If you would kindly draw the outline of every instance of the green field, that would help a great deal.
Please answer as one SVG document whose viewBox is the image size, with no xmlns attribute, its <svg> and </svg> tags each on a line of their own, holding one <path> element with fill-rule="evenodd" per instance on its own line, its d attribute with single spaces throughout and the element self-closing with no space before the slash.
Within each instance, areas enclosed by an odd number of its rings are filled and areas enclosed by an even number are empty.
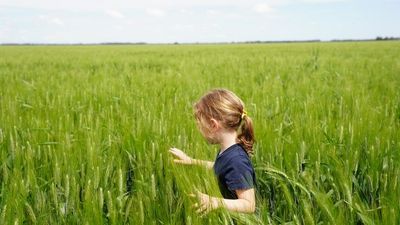
<svg viewBox="0 0 400 225">
<path fill-rule="evenodd" d="M 400 42 L 380 42 L 312 43 L 249 45 L 154 45 L 132 46 L 0 46 L 0 224 L 228 224 L 234 219 L 237 223 L 264 224 L 400 224 Z M 245 102 L 247 111 L 255 126 L 256 141 L 254 161 L 258 183 L 258 211 L 256 215 L 231 214 L 221 209 L 200 218 L 192 208 L 193 200 L 186 195 L 196 189 L 215 196 L 220 196 L 217 184 L 212 172 L 202 168 L 174 165 L 167 149 L 173 146 L 182 149 L 195 158 L 213 160 L 219 147 L 208 145 L 197 130 L 192 113 L 192 104 L 208 90 L 217 87 L 232 89 Z"/>
</svg>

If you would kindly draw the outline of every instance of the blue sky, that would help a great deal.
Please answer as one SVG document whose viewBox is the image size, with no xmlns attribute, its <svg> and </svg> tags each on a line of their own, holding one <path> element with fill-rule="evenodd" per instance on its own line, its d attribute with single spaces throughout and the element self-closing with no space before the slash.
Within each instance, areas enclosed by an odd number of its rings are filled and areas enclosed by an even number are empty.
<svg viewBox="0 0 400 225">
<path fill-rule="evenodd" d="M 400 0 L 168 0 L 149 0 L 143 1 L 129 0 L 71 0 L 67 1 L 41 0 L 0 0 L 0 43 L 88 43 L 111 42 L 146 42 L 151 43 L 192 42 L 223 42 L 264 40 L 262 41 L 318 39 L 322 40 L 343 39 L 366 39 L 378 36 L 393 36 L 400 37 Z"/>
</svg>

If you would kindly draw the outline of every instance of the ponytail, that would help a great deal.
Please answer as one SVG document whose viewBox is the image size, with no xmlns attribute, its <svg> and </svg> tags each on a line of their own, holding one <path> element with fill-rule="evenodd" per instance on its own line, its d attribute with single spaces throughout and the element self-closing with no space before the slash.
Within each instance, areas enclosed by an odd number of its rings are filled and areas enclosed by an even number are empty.
<svg viewBox="0 0 400 225">
<path fill-rule="evenodd" d="M 255 141 L 253 125 L 251 118 L 245 114 L 242 117 L 241 122 L 241 123 L 238 130 L 238 135 L 237 140 L 238 138 L 238 143 L 243 147 L 250 156 L 253 155 L 253 145 Z"/>
</svg>

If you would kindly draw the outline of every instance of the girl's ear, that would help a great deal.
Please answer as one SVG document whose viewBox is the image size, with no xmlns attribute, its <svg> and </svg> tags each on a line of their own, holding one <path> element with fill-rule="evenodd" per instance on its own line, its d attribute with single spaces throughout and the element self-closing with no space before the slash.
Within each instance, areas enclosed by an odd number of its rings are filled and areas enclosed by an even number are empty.
<svg viewBox="0 0 400 225">
<path fill-rule="evenodd" d="M 214 129 L 214 131 L 219 129 L 220 125 L 218 121 L 212 118 L 210 121 L 210 126 L 213 131 Z"/>
</svg>

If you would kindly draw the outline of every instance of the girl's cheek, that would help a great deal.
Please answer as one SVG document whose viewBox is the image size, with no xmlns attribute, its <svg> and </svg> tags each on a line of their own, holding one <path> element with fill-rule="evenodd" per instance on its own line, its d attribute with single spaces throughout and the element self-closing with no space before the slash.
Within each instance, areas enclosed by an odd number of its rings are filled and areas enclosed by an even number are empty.
<svg viewBox="0 0 400 225">
<path fill-rule="evenodd" d="M 217 138 L 212 134 L 209 132 L 210 133 L 203 134 L 203 135 L 209 144 L 217 144 L 218 142 Z"/>
</svg>

